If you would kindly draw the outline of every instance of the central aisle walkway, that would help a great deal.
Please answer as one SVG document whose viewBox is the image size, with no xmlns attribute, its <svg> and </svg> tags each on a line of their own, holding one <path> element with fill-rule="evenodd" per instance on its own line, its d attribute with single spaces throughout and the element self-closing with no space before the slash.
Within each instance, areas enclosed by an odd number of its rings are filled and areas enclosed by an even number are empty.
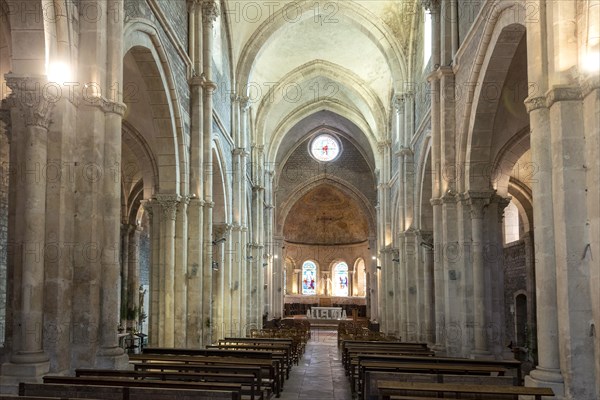
<svg viewBox="0 0 600 400">
<path fill-rule="evenodd" d="M 337 345 L 337 332 L 333 330 L 317 330 L 313 329 L 311 333 L 311 339 L 307 344 L 305 353 L 298 365 L 292 368 L 289 380 L 285 381 L 284 388 L 280 400 L 352 400 L 349 381 L 345 375 Z"/>
</svg>

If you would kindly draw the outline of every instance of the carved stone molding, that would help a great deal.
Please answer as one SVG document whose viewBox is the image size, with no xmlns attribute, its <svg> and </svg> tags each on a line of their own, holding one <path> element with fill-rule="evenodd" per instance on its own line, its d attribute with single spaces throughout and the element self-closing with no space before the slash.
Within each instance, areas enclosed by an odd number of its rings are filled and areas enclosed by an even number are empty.
<svg viewBox="0 0 600 400">
<path fill-rule="evenodd" d="M 544 108 L 547 108 L 546 99 L 546 97 L 542 96 L 543 97 L 537 96 L 539 97 L 528 97 L 524 102 L 527 112 L 530 113 L 536 110 Z"/>
<path fill-rule="evenodd" d="M 48 129 L 51 121 L 50 118 L 54 105 L 60 98 L 53 96 L 51 92 L 46 90 L 47 81 L 45 77 L 34 77 L 20 76 L 13 74 L 6 74 L 6 83 L 12 92 L 7 101 L 8 107 L 17 109 L 23 119 L 25 126 L 30 127 L 35 126 Z"/>
<path fill-rule="evenodd" d="M 591 93 L 596 90 L 600 89 L 600 75 L 594 75 L 596 76 L 592 76 L 588 77 L 582 81 L 581 85 L 582 89 L 582 94 L 583 98 L 585 98 Z"/>
<path fill-rule="evenodd" d="M 238 147 L 239 148 L 235 148 L 232 152 L 234 156 L 238 156 L 247 157 L 251 154 L 245 149 L 247 148 L 242 148 Z"/>
<path fill-rule="evenodd" d="M 442 198 L 434 198 L 430 199 L 430 204 L 433 206 L 438 206 L 443 204 L 443 202 Z"/>
<path fill-rule="evenodd" d="M 391 140 L 382 140 L 377 143 L 378 150 L 381 154 L 382 153 L 391 146 Z"/>
<path fill-rule="evenodd" d="M 181 200 L 181 196 L 174 194 L 158 194 L 154 196 L 156 200 L 162 209 L 164 219 L 169 219 L 175 222 L 178 207 Z"/>
<path fill-rule="evenodd" d="M 581 87 L 573 85 L 556 85 L 546 93 L 546 97 L 547 107 L 550 108 L 553 104 L 557 102 L 568 101 L 577 101 L 582 99 L 582 92 Z"/>
<path fill-rule="evenodd" d="M 202 14 L 203 22 L 209 24 L 213 25 L 216 20 L 220 14 L 219 6 L 217 1 L 213 0 L 202 0 Z"/>
<path fill-rule="evenodd" d="M 112 101 L 105 98 L 101 98 L 99 104 L 102 109 L 105 113 L 111 113 L 116 114 L 122 117 L 124 116 L 127 109 L 127 107 L 124 103 Z"/>
</svg>

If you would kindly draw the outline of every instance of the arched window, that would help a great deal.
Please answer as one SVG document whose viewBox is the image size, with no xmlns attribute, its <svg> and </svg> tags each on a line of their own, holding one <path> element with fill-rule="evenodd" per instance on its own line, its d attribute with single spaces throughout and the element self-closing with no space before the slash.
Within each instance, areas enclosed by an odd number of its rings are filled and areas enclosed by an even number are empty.
<svg viewBox="0 0 600 400">
<path fill-rule="evenodd" d="M 302 295 L 312 295 L 316 294 L 317 277 L 316 270 L 317 272 L 316 264 L 311 261 L 304 261 L 302 269 Z"/>
<path fill-rule="evenodd" d="M 504 243 L 507 244 L 516 241 L 520 240 L 519 229 L 519 211 L 517 207 L 513 201 L 511 201 L 504 211 Z"/>
<path fill-rule="evenodd" d="M 333 288 L 333 292 L 334 296 L 348 296 L 348 265 L 344 262 L 339 262 L 335 267 L 333 271 L 333 278 L 332 282 Z"/>
<path fill-rule="evenodd" d="M 431 14 L 427 9 L 424 12 L 424 38 L 423 36 L 424 52 L 423 69 L 425 69 L 431 57 L 432 53 L 432 21 Z"/>
</svg>

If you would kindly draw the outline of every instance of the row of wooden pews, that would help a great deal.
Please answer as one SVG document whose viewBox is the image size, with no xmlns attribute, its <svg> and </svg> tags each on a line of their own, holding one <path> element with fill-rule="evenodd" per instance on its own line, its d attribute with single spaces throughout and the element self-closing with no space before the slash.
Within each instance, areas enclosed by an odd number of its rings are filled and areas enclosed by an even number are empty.
<svg viewBox="0 0 600 400">
<path fill-rule="evenodd" d="M 519 395 L 531 396 L 537 400 L 544 396 L 553 396 L 552 390 L 547 388 L 532 388 L 522 386 L 521 373 L 521 363 L 516 360 L 492 360 L 436 357 L 425 343 L 408 343 L 397 340 L 376 340 L 372 337 L 368 340 L 344 339 L 340 340 L 340 346 L 344 367 L 349 378 L 353 394 L 357 394 L 359 399 L 370 400 L 379 399 L 402 400 L 425 400 L 442 397 L 462 399 L 472 398 L 500 400 L 509 399 L 517 399 Z"/>
<path fill-rule="evenodd" d="M 145 348 L 142 354 L 130 354 L 131 370 L 79 369 L 75 371 L 75 376 L 45 376 L 43 384 L 22 383 L 19 388 L 19 397 L 6 397 L 6 400 L 15 398 L 25 400 L 32 398 L 60 399 L 121 400 L 218 400 L 222 399 L 237 400 L 268 400 L 273 396 L 280 397 L 284 384 L 294 363 L 298 363 L 295 353 L 297 347 L 291 337 L 273 338 L 257 338 L 229 337 L 219 340 L 216 344 L 201 349 Z"/>
</svg>

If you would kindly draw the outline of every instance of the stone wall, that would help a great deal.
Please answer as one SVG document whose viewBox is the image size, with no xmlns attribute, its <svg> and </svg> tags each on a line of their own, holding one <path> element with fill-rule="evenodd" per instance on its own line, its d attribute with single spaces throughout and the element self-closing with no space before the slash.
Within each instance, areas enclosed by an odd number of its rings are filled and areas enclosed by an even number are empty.
<svg viewBox="0 0 600 400">
<path fill-rule="evenodd" d="M 475 21 L 478 14 L 483 4 L 483 0 L 467 0 L 465 1 L 459 1 L 458 4 L 459 37 L 459 43 L 462 44 L 471 27 Z"/>
<path fill-rule="evenodd" d="M 507 245 L 504 249 L 504 268 L 505 290 L 505 327 L 508 338 L 516 344 L 515 335 L 515 294 L 519 292 L 527 293 L 527 278 L 525 242 L 521 240 Z"/>
</svg>

